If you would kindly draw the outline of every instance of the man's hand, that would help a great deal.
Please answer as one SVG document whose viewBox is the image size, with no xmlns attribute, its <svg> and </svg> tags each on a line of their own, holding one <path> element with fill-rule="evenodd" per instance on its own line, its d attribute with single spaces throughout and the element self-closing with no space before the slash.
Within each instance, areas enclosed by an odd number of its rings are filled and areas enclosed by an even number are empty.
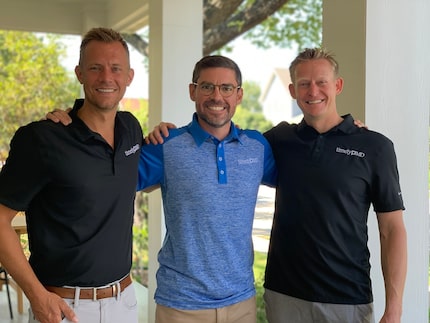
<svg viewBox="0 0 430 323">
<path fill-rule="evenodd" d="M 401 321 L 401 315 L 394 315 L 384 314 L 384 315 L 379 322 L 380 323 L 400 323 Z"/>
<path fill-rule="evenodd" d="M 42 323 L 57 323 L 63 321 L 64 318 L 71 322 L 78 322 L 78 319 L 74 312 L 62 298 L 55 294 L 50 292 L 46 291 L 46 295 L 39 295 L 39 297 L 31 302 L 31 308 L 36 320 Z"/>
<path fill-rule="evenodd" d="M 364 127 L 365 129 L 369 129 L 368 128 L 362 121 L 357 119 L 358 120 L 354 120 L 354 124 L 358 127 L 360 128 Z"/>
<path fill-rule="evenodd" d="M 48 120 L 50 120 L 56 123 L 60 122 L 64 125 L 66 126 L 70 124 L 72 121 L 68 113 L 71 111 L 71 108 L 69 108 L 65 110 L 56 109 L 52 111 L 47 113 L 46 118 Z"/>
<path fill-rule="evenodd" d="M 149 133 L 147 137 L 146 136 L 145 141 L 147 144 L 151 143 L 155 145 L 164 143 L 164 138 L 162 137 L 168 137 L 169 135 L 169 129 L 173 129 L 177 126 L 172 123 L 161 122 L 159 125 L 154 127 L 153 131 Z"/>
</svg>

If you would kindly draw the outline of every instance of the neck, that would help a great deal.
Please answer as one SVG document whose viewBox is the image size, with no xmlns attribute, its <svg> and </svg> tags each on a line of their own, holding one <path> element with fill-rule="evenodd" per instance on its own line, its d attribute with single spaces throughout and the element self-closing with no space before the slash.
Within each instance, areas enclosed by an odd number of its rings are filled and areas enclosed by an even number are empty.
<svg viewBox="0 0 430 323">
<path fill-rule="evenodd" d="M 199 122 L 199 123 L 202 128 L 203 129 L 211 135 L 220 141 L 224 140 L 228 135 L 230 132 L 231 122 L 227 123 L 227 124 L 220 127 L 216 127 L 205 124 L 203 124 Z"/>
<path fill-rule="evenodd" d="M 115 122 L 116 110 L 106 111 L 92 109 L 84 104 L 84 105 L 77 113 L 79 117 L 92 131 L 100 134 L 111 147 L 114 147 L 114 130 Z"/>
<path fill-rule="evenodd" d="M 307 116 L 304 117 L 304 119 L 308 125 L 312 127 L 319 133 L 324 133 L 328 131 L 338 125 L 343 121 L 342 117 L 336 114 L 336 115 L 331 118 L 314 118 Z"/>
</svg>

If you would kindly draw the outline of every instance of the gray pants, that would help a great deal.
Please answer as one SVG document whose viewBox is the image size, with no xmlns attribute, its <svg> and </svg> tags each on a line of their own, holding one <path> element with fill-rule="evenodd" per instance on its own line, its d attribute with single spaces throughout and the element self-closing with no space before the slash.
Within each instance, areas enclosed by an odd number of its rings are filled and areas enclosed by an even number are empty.
<svg viewBox="0 0 430 323">
<path fill-rule="evenodd" d="M 80 299 L 76 300 L 72 299 L 63 299 L 74 311 L 79 320 L 79 323 L 92 323 L 96 322 L 105 323 L 138 323 L 137 306 L 137 301 L 135 293 L 134 286 L 130 285 L 117 297 L 106 298 L 94 301 L 87 299 Z M 39 321 L 35 320 L 30 306 L 29 313 L 29 323 L 38 323 Z M 71 322 L 65 319 L 61 322 Z"/>
<path fill-rule="evenodd" d="M 269 323 L 374 323 L 373 304 L 351 305 L 321 303 L 311 302 L 292 297 L 266 289 L 264 296 L 267 318 Z"/>
</svg>

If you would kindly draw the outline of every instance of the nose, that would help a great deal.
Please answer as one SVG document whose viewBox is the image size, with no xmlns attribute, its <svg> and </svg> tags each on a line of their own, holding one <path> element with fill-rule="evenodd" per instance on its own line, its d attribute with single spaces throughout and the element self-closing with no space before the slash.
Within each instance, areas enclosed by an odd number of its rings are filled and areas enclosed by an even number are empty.
<svg viewBox="0 0 430 323">
<path fill-rule="evenodd" d="M 318 88 L 317 84 L 315 82 L 311 82 L 309 86 L 309 94 L 313 96 L 317 94 L 319 89 Z"/>
<path fill-rule="evenodd" d="M 104 81 L 112 79 L 112 74 L 113 74 L 111 70 L 107 68 L 103 68 L 99 73 L 99 79 L 102 81 Z"/>
<path fill-rule="evenodd" d="M 223 98 L 223 96 L 221 94 L 220 85 L 214 85 L 214 89 L 212 94 L 210 95 L 214 98 Z"/>
</svg>

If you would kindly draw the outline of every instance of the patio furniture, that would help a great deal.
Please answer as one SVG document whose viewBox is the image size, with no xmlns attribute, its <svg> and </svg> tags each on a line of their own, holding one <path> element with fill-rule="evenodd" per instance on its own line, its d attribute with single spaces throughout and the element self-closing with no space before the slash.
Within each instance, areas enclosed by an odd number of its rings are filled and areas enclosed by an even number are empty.
<svg viewBox="0 0 430 323">
<path fill-rule="evenodd" d="M 4 284 L 6 287 L 6 289 L 8 300 L 10 315 L 11 319 L 13 319 L 13 313 L 11 301 L 9 286 L 9 279 L 8 274 L 5 268 L 0 265 L 0 286 L 1 288 Z"/>
</svg>

